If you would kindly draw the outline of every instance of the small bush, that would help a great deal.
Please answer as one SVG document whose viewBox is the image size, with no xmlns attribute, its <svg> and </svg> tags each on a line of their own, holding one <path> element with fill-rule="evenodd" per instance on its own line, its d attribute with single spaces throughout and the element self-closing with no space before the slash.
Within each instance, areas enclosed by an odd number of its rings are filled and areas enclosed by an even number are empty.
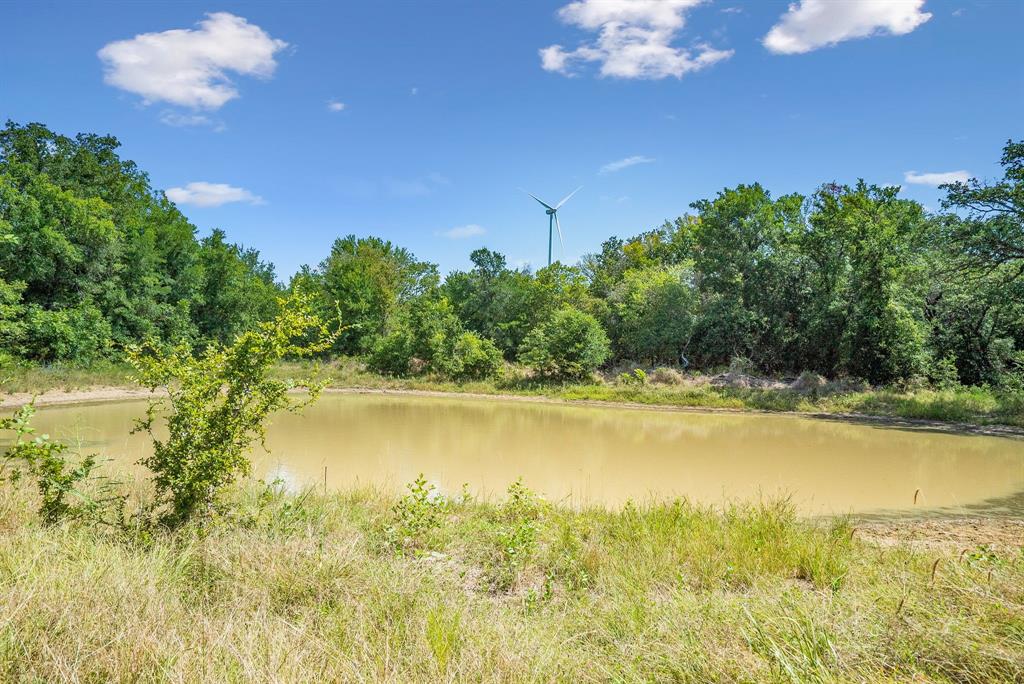
<svg viewBox="0 0 1024 684">
<path fill-rule="evenodd" d="M 504 363 L 502 353 L 490 339 L 482 338 L 471 332 L 463 332 L 456 340 L 451 353 L 452 358 L 456 361 L 458 368 L 451 373 L 451 377 L 458 379 L 468 379 L 479 380 L 500 377 Z"/>
<path fill-rule="evenodd" d="M 743 356 L 733 356 L 730 361 L 727 372 L 732 375 L 753 375 L 756 369 L 755 365 L 751 359 Z"/>
<path fill-rule="evenodd" d="M 806 394 L 816 395 L 824 390 L 828 385 L 827 379 L 812 371 L 803 371 L 800 375 L 792 384 L 789 388 L 795 391 Z"/>
<path fill-rule="evenodd" d="M 624 372 L 619 374 L 617 381 L 619 384 L 636 386 L 641 386 L 646 385 L 648 381 L 648 377 L 645 371 L 639 368 L 635 368 L 631 373 Z"/>
<path fill-rule="evenodd" d="M 374 343 L 367 359 L 367 365 L 371 370 L 386 375 L 403 376 L 420 373 L 426 370 L 443 377 L 458 380 L 477 380 L 498 377 L 503 367 L 502 355 L 493 342 L 472 332 L 464 331 L 446 299 L 434 300 L 423 298 L 407 311 L 391 332 Z"/>
<path fill-rule="evenodd" d="M 34 478 L 41 497 L 39 513 L 48 524 L 67 519 L 79 519 L 98 514 L 108 503 L 124 501 L 120 496 L 106 496 L 107 486 L 95 486 L 94 471 L 97 466 L 94 455 L 85 455 L 76 464 L 67 457 L 68 446 L 62 442 L 51 439 L 45 434 L 33 438 L 34 430 L 30 423 L 36 408 L 31 402 L 19 409 L 12 417 L 0 419 L 0 431 L 14 432 L 14 439 L 0 458 L 0 477 L 14 483 L 27 476 Z M 95 499 L 85 488 L 90 483 L 99 495 Z"/>
<path fill-rule="evenodd" d="M 548 377 L 571 378 L 584 378 L 598 368 L 610 355 L 609 339 L 599 322 L 592 315 L 570 308 L 565 308 L 556 312 L 547 320 L 529 332 L 520 348 L 519 360 L 540 374 Z"/>
<path fill-rule="evenodd" d="M 391 545 L 399 551 L 410 549 L 419 550 L 429 545 L 429 535 L 441 525 L 449 506 L 447 499 L 440 495 L 433 484 L 428 484 L 422 473 L 412 483 L 408 484 L 409 494 L 400 499 L 392 510 L 394 521 L 385 533 Z"/>
<path fill-rule="evenodd" d="M 520 571 L 534 555 L 538 545 L 539 525 L 545 502 L 519 480 L 508 487 L 508 497 L 498 510 L 497 531 L 497 552 L 490 566 L 490 573 L 494 589 L 500 591 L 508 591 L 514 586 Z"/>
<path fill-rule="evenodd" d="M 410 373 L 413 356 L 413 346 L 410 331 L 404 327 L 396 330 L 385 336 L 379 338 L 374 342 L 367 360 L 367 367 L 371 370 L 384 375 L 404 376 Z"/>
<path fill-rule="evenodd" d="M 308 379 L 299 381 L 271 379 L 271 369 L 284 358 L 305 356 L 327 350 L 336 338 L 312 311 L 307 298 L 298 296 L 279 301 L 280 313 L 273 319 L 237 336 L 230 346 L 211 345 L 199 357 L 184 343 L 167 352 L 153 345 L 128 350 L 128 359 L 138 372 L 137 382 L 153 390 L 163 389 L 168 397 L 151 401 L 145 419 L 139 421 L 135 431 L 148 431 L 153 438 L 154 452 L 141 462 L 153 472 L 161 521 L 175 527 L 202 512 L 212 512 L 220 491 L 251 468 L 246 452 L 254 443 L 263 441 L 267 416 L 278 410 L 298 411 L 317 398 L 323 386 Z M 310 393 L 306 401 L 295 401 L 288 396 L 290 390 L 302 388 Z M 166 438 L 157 436 L 154 428 L 158 417 L 166 424 Z"/>
<path fill-rule="evenodd" d="M 110 354 L 112 328 L 100 310 L 90 303 L 85 303 L 76 307 L 50 310 L 35 306 L 29 307 L 24 335 L 25 354 L 30 358 L 41 361 L 72 361 L 88 363 Z"/>
<path fill-rule="evenodd" d="M 933 363 L 929 377 L 932 385 L 937 388 L 943 390 L 960 388 L 961 384 L 954 356 L 946 356 Z"/>
</svg>

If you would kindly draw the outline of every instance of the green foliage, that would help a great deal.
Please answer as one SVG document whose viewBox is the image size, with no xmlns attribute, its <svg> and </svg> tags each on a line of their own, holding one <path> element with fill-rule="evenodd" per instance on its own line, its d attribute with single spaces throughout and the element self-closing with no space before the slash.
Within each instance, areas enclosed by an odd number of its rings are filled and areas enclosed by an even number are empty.
<svg viewBox="0 0 1024 684">
<path fill-rule="evenodd" d="M 403 376 L 412 373 L 414 364 L 418 366 L 417 370 L 425 370 L 446 378 L 458 380 L 477 380 L 497 377 L 503 369 L 503 357 L 493 342 L 463 329 L 446 297 L 423 296 L 413 301 L 398 319 L 393 330 L 375 342 L 367 359 L 368 365 L 373 370 L 390 375 Z"/>
<path fill-rule="evenodd" d="M 275 282 L 273 265 L 260 261 L 258 252 L 228 243 L 222 230 L 214 230 L 210 236 L 202 240 L 198 261 L 202 276 L 198 292 L 192 307 L 192 315 L 201 338 L 226 344 L 241 332 L 252 329 L 259 321 L 270 320 L 275 314 L 280 291 Z"/>
<path fill-rule="evenodd" d="M 454 308 L 460 320 L 466 328 L 493 341 L 508 359 L 512 359 L 526 334 L 533 325 L 535 309 L 534 278 L 527 271 L 507 269 L 504 255 L 485 249 L 477 249 L 470 256 L 475 268 L 467 272 L 452 272 L 446 278 L 442 290 Z"/>
<path fill-rule="evenodd" d="M 46 310 L 34 305 L 29 306 L 25 318 L 22 338 L 29 357 L 34 360 L 48 362 L 66 359 L 73 359 L 81 363 L 87 363 L 110 355 L 112 331 L 110 324 L 99 309 L 89 302 L 85 302 L 69 309 Z"/>
<path fill-rule="evenodd" d="M 543 376 L 566 378 L 583 378 L 590 374 L 608 358 L 610 351 L 608 338 L 600 324 L 593 316 L 571 308 L 564 308 L 554 313 L 549 319 L 530 331 L 520 349 L 519 360 Z"/>
<path fill-rule="evenodd" d="M 325 321 L 339 314 L 349 325 L 323 353 L 365 356 L 375 372 L 398 376 L 425 374 L 458 381 L 495 377 L 501 369 L 494 347 L 509 361 L 520 358 L 542 375 L 580 379 L 611 356 L 617 361 L 716 369 L 738 355 L 752 360 L 752 372 L 795 375 L 804 371 L 903 386 L 913 378 L 929 377 L 942 385 L 954 371 L 960 383 L 1012 390 L 1021 384 L 1024 326 L 1024 141 L 1010 141 L 1002 149 L 1002 179 L 948 184 L 942 214 L 927 215 L 920 203 L 899 198 L 899 188 L 825 183 L 807 197 L 797 194 L 774 197 L 757 183 L 738 185 L 691 204 L 692 212 L 625 239 L 610 238 L 577 266 L 556 263 L 536 271 L 509 267 L 503 255 L 485 248 L 471 253 L 472 269 L 450 273 L 442 285 L 436 266 L 381 238 L 349 236 L 335 240 L 329 255 L 314 268 L 304 267 L 291 280 L 288 291 L 309 297 L 315 312 Z M 226 343 L 274 317 L 281 288 L 271 265 L 218 230 L 198 241 L 195 228 L 133 162 L 119 158 L 116 137 L 84 134 L 69 139 L 38 124 L 7 124 L 0 132 L 0 348 L 6 356 L 49 364 L 117 362 L 124 348 L 150 340 L 159 345 Z M 582 348 L 556 343 L 552 323 L 567 307 L 594 317 L 605 329 L 609 345 L 581 331 Z"/>
<path fill-rule="evenodd" d="M 610 312 L 609 330 L 617 356 L 624 358 L 674 363 L 688 346 L 696 324 L 698 297 L 692 282 L 692 270 L 677 266 L 666 268 L 651 266 L 641 269 L 631 269 L 625 272 L 621 281 L 613 287 L 608 299 Z"/>
<path fill-rule="evenodd" d="M 118 141 L 114 137 L 80 134 L 73 139 L 53 132 L 40 124 L 17 125 L 10 121 L 0 132 L 0 335 L 20 357 L 41 361 L 88 363 L 148 338 L 167 343 L 200 339 L 222 341 L 272 315 L 277 288 L 271 267 L 260 261 L 256 252 L 227 244 L 219 230 L 199 244 L 195 228 L 161 192 L 152 188 L 145 173 L 117 155 Z"/>
<path fill-rule="evenodd" d="M 329 319 L 337 310 L 347 325 L 332 347 L 334 351 L 347 354 L 361 353 L 369 350 L 379 336 L 387 334 L 407 303 L 437 288 L 438 276 L 436 266 L 417 260 L 411 252 L 375 237 L 357 238 L 354 234 L 334 241 L 330 254 L 315 270 L 305 267 L 292 281 L 291 290 L 315 295 L 321 316 Z"/>
<path fill-rule="evenodd" d="M 643 369 L 637 368 L 630 372 L 624 372 L 620 373 L 617 379 L 619 384 L 637 386 L 645 386 L 648 382 L 648 377 L 646 372 Z"/>
<path fill-rule="evenodd" d="M 68 458 L 68 445 L 44 435 L 33 437 L 35 430 L 30 424 L 36 408 L 30 403 L 19 408 L 12 417 L 0 419 L 0 432 L 13 432 L 13 439 L 0 458 L 0 479 L 16 482 L 26 476 L 35 479 L 40 496 L 39 513 L 47 523 L 55 523 L 63 520 L 84 518 L 96 515 L 108 504 L 122 501 L 121 497 L 106 495 L 108 487 L 98 485 L 94 472 L 97 466 L 95 455 L 87 455 L 74 462 Z M 94 484 L 92 493 L 86 487 Z"/>
<path fill-rule="evenodd" d="M 411 330 L 405 326 L 399 326 L 388 334 L 377 339 L 374 343 L 367 358 L 367 367 L 380 374 L 403 377 L 410 373 L 414 352 L 414 342 Z"/>
<path fill-rule="evenodd" d="M 414 550 L 418 552 L 429 545 L 431 534 L 441 526 L 450 506 L 448 500 L 437 492 L 434 484 L 429 484 L 421 473 L 413 482 L 407 485 L 409 493 L 399 500 L 392 509 L 393 524 L 386 529 L 386 535 L 391 545 L 398 551 Z"/>
<path fill-rule="evenodd" d="M 242 332 L 228 347 L 213 343 L 197 355 L 186 343 L 167 350 L 151 345 L 129 349 L 129 360 L 138 372 L 138 382 L 151 389 L 166 392 L 167 398 L 154 399 L 136 429 L 148 431 L 153 439 L 154 453 L 141 461 L 152 471 L 162 522 L 173 526 L 213 509 L 221 489 L 249 471 L 248 449 L 256 442 L 262 443 L 267 416 L 278 410 L 298 411 L 317 398 L 322 386 L 309 379 L 280 381 L 269 376 L 271 369 L 283 359 L 320 353 L 329 348 L 335 338 L 312 311 L 306 297 L 278 300 L 279 312 L 272 321 L 257 324 L 253 330 Z M 309 393 L 304 400 L 291 399 L 288 392 L 300 388 Z M 159 421 L 165 425 L 167 438 L 159 437 L 154 428 Z"/>
<path fill-rule="evenodd" d="M 456 339 L 452 349 L 451 356 L 456 367 L 451 370 L 450 374 L 453 378 L 461 380 L 481 380 L 499 377 L 503 371 L 504 361 L 501 352 L 491 340 L 483 338 L 472 332 L 463 332 Z"/>
<path fill-rule="evenodd" d="M 497 510 L 496 521 L 496 552 L 490 563 L 490 574 L 494 589 L 498 591 L 507 591 L 513 587 L 520 571 L 537 553 L 541 518 L 545 508 L 545 502 L 523 484 L 520 478 L 508 488 L 506 499 Z"/>
</svg>

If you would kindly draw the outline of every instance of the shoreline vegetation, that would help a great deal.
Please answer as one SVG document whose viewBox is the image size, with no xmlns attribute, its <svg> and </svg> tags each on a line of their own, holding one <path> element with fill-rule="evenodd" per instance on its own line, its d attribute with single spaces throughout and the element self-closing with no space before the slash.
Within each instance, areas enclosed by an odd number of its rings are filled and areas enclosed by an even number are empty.
<svg viewBox="0 0 1024 684">
<path fill-rule="evenodd" d="M 280 378 L 316 372 L 328 391 L 379 391 L 575 403 L 642 408 L 779 412 L 815 417 L 833 417 L 854 420 L 897 422 L 987 434 L 1024 435 L 1024 395 L 984 387 L 932 388 L 890 388 L 848 387 L 818 379 L 811 387 L 801 386 L 803 378 L 774 379 L 738 374 L 662 373 L 657 369 L 644 373 L 650 378 L 642 384 L 622 379 L 618 368 L 604 374 L 595 374 L 591 381 L 559 382 L 532 381 L 514 367 L 502 379 L 458 382 L 430 376 L 392 377 L 370 372 L 362 361 L 352 358 L 323 363 L 282 362 L 272 371 Z M 130 367 L 108 363 L 95 368 L 22 364 L 5 368 L 0 375 L 0 408 L 18 407 L 38 396 L 37 405 L 143 399 L 150 394 L 132 382 Z"/>
<path fill-rule="evenodd" d="M 0 677 L 9 681 L 339 681 L 519 681 L 1012 682 L 1024 679 L 1024 557 L 1008 526 L 1002 543 L 966 546 L 955 536 L 918 544 L 913 534 L 843 519 L 802 521 L 784 501 L 711 509 L 682 502 L 630 505 L 618 511 L 551 506 L 517 483 L 501 502 L 438 498 L 421 481 L 403 498 L 368 488 L 328 495 L 314 489 L 290 495 L 276 485 L 240 485 L 230 496 L 230 516 L 141 539 L 123 540 L 113 530 L 69 524 L 44 525 L 32 512 L 32 490 L 6 487 L 0 497 L 0 611 Z"/>
</svg>

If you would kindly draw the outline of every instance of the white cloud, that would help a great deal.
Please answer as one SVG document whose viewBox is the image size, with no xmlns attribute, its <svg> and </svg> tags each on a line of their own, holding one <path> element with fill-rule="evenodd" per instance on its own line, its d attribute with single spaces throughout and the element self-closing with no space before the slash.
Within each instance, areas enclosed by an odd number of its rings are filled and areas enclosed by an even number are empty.
<svg viewBox="0 0 1024 684">
<path fill-rule="evenodd" d="M 327 102 L 327 109 L 332 112 L 340 112 L 346 109 L 347 104 L 332 99 Z"/>
<path fill-rule="evenodd" d="M 98 55 L 105 65 L 105 83 L 142 96 L 145 104 L 162 101 L 193 108 L 217 109 L 239 94 L 228 75 L 232 72 L 243 75 L 270 78 L 276 67 L 275 54 L 287 46 L 284 41 L 272 38 L 260 27 L 250 24 L 243 18 L 224 12 L 207 14 L 195 29 L 177 29 L 156 33 L 138 34 L 134 38 L 110 43 L 99 50 Z"/>
<path fill-rule="evenodd" d="M 208 127 L 218 133 L 226 130 L 226 125 L 222 120 L 214 119 L 204 115 L 198 114 L 190 114 L 178 112 L 171 110 L 165 110 L 160 114 L 159 121 L 163 124 L 174 127 Z"/>
<path fill-rule="evenodd" d="M 962 170 L 941 172 L 918 173 L 914 171 L 909 171 L 905 172 L 904 177 L 905 182 L 911 184 L 938 186 L 943 184 L 959 182 L 966 182 L 971 177 L 968 171 Z"/>
<path fill-rule="evenodd" d="M 790 4 L 787 12 L 771 29 L 762 42 L 769 51 L 780 54 L 798 54 L 833 45 L 848 40 L 882 34 L 903 35 L 911 32 L 931 18 L 932 14 L 922 11 L 925 0 L 801 0 L 797 3 Z"/>
<path fill-rule="evenodd" d="M 412 87 L 410 90 L 410 96 L 414 96 L 418 94 L 418 87 Z"/>
<path fill-rule="evenodd" d="M 193 205 L 199 207 L 216 207 L 228 203 L 245 202 L 251 204 L 263 204 L 265 200 L 245 189 L 221 183 L 197 182 L 190 182 L 184 187 L 175 187 L 167 189 L 165 194 L 169 199 L 177 204 Z"/>
<path fill-rule="evenodd" d="M 440 235 L 450 239 L 464 239 L 485 234 L 486 230 L 478 224 L 469 224 L 468 225 L 455 227 L 449 230 L 440 233 Z"/>
<path fill-rule="evenodd" d="M 606 174 L 616 172 L 629 167 L 640 164 L 653 163 L 656 159 L 639 155 L 635 155 L 626 158 L 607 163 L 599 169 L 599 174 Z"/>
<path fill-rule="evenodd" d="M 213 125 L 213 121 L 207 116 L 195 114 L 184 114 L 167 110 L 161 113 L 160 118 L 161 123 L 176 127 L 201 126 L 206 126 Z"/>
<path fill-rule="evenodd" d="M 684 74 L 702 69 L 732 56 L 733 50 L 719 50 L 702 43 L 687 49 L 676 47 L 671 44 L 684 25 L 686 12 L 704 0 L 577 0 L 561 8 L 557 14 L 563 22 L 599 34 L 594 41 L 581 43 L 575 50 L 566 50 L 562 45 L 552 45 L 539 50 L 543 69 L 572 76 L 576 63 L 599 62 L 601 75 L 622 78 L 659 79 L 671 76 L 681 78 Z"/>
</svg>

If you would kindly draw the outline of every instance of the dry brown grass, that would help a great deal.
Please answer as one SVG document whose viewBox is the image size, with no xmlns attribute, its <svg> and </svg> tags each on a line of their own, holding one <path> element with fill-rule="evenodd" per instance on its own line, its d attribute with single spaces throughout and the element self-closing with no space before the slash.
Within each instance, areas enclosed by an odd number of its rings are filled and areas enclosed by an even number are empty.
<svg viewBox="0 0 1024 684">
<path fill-rule="evenodd" d="M 543 505 L 533 525 L 537 541 L 513 567 L 511 584 L 498 586 L 491 580 L 507 560 L 508 531 L 520 525 L 515 512 L 489 503 L 455 502 L 441 510 L 442 522 L 400 553 L 391 542 L 396 498 L 366 489 L 332 497 L 314 493 L 295 496 L 249 489 L 239 494 L 230 516 L 201 531 L 193 529 L 149 539 L 102 529 L 42 526 L 32 512 L 30 491 L 4 489 L 0 506 L 0 681 L 136 682 L 314 681 L 739 681 L 776 682 L 863 681 L 1007 682 L 1024 680 L 1024 561 L 1019 550 L 916 550 L 905 544 L 881 547 L 861 541 L 846 522 L 800 522 L 785 503 L 738 505 L 724 512 L 677 503 L 579 511 Z"/>
</svg>

